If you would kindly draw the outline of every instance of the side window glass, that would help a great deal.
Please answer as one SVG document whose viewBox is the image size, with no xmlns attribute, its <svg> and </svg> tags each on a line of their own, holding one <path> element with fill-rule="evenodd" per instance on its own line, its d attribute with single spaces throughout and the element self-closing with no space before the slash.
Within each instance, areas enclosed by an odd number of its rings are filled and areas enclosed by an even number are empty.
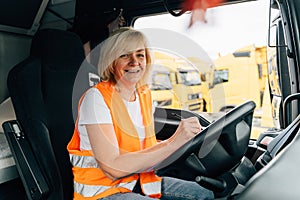
<svg viewBox="0 0 300 200">
<path fill-rule="evenodd" d="M 226 82 L 228 82 L 229 78 L 229 73 L 228 69 L 225 69 L 221 70 L 215 70 L 214 73 L 214 82 L 212 83 L 217 84 L 218 84 Z"/>
</svg>

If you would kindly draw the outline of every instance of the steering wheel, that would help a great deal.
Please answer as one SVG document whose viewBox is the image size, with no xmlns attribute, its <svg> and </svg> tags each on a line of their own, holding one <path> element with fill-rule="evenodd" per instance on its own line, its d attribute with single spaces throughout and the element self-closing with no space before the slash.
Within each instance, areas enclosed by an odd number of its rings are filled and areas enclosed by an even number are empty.
<svg viewBox="0 0 300 200">
<path fill-rule="evenodd" d="M 176 177 L 187 180 L 195 180 L 195 177 L 202 175 L 209 177 L 217 177 L 236 166 L 241 161 L 247 150 L 250 137 L 253 113 L 256 106 L 253 101 L 247 101 L 231 110 L 220 118 L 210 124 L 206 122 L 207 127 L 194 137 L 163 161 L 155 166 L 154 167 L 158 175 L 166 175 Z M 167 111 L 166 118 L 164 122 L 170 131 L 170 125 L 175 129 L 178 124 L 178 120 L 176 124 L 170 112 Z M 159 116 L 156 116 L 156 119 L 155 123 L 159 123 Z M 202 126 L 203 124 L 203 119 L 199 119 Z"/>
</svg>

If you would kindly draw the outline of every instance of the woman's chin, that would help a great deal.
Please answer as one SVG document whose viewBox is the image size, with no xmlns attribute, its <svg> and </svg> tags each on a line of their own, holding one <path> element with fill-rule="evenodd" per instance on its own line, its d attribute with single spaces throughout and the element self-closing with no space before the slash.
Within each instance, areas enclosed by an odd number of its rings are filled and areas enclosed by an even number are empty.
<svg viewBox="0 0 300 200">
<path fill-rule="evenodd" d="M 130 84 L 134 85 L 138 83 L 138 81 L 142 78 L 140 77 L 124 77 L 118 81 L 120 81 L 120 82 L 127 85 Z"/>
<path fill-rule="evenodd" d="M 142 78 L 142 74 L 140 73 L 126 73 L 122 78 L 123 80 L 127 82 L 136 83 Z"/>
</svg>

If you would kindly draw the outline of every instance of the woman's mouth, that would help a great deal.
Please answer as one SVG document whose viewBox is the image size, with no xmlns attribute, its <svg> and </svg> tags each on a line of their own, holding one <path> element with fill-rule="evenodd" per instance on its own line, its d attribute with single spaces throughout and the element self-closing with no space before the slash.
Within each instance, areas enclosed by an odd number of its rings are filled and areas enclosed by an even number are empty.
<svg viewBox="0 0 300 200">
<path fill-rule="evenodd" d="M 141 71 L 141 69 L 125 69 L 124 71 L 127 73 L 137 73 Z"/>
</svg>

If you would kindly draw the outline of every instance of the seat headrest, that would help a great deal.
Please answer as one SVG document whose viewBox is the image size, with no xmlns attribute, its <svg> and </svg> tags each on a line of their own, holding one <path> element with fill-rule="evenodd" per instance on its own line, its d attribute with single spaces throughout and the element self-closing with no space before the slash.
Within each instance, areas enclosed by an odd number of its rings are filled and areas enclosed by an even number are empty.
<svg viewBox="0 0 300 200">
<path fill-rule="evenodd" d="M 32 41 L 31 50 L 30 55 L 41 59 L 42 63 L 47 64 L 48 67 L 53 70 L 74 70 L 74 67 L 78 69 L 79 68 L 78 64 L 82 62 L 85 58 L 84 54 L 83 45 L 79 36 L 74 33 L 62 30 L 50 29 L 43 29 L 38 31 L 34 37 Z"/>
</svg>

